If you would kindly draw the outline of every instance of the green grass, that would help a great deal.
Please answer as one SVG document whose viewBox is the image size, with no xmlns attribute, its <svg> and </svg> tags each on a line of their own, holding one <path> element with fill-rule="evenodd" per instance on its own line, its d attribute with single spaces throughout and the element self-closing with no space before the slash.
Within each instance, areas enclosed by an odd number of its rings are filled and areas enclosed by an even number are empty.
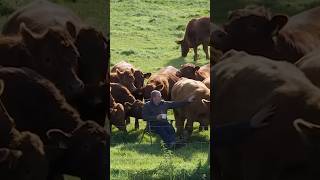
<svg viewBox="0 0 320 180">
<path fill-rule="evenodd" d="M 191 50 L 186 59 L 181 58 L 180 48 L 175 42 L 175 40 L 181 39 L 184 34 L 185 27 L 189 20 L 193 18 L 197 18 L 203 16 L 209 16 L 210 4 L 208 0 L 189 1 L 185 0 L 120 0 L 111 0 L 111 66 L 122 60 L 126 60 L 133 64 L 144 71 L 153 72 L 157 71 L 159 68 L 171 65 L 177 67 L 187 62 L 193 62 L 193 53 Z M 200 59 L 198 63 L 201 65 L 209 62 L 205 59 L 205 55 L 200 46 L 199 45 Z"/>
<path fill-rule="evenodd" d="M 205 16 L 209 16 L 210 8 L 210 4 L 208 0 L 191 1 L 183 0 L 111 0 L 111 19 L 110 23 L 111 37 L 111 66 L 122 60 L 126 60 L 138 68 L 145 72 L 155 72 L 161 68 L 170 65 L 179 68 L 182 63 L 193 62 L 193 53 L 191 50 L 186 58 L 181 58 L 180 46 L 174 42 L 183 37 L 186 25 L 190 19 Z M 207 162 L 209 143 L 209 131 L 199 133 L 197 129 L 199 124 L 195 123 L 195 130 L 189 144 L 185 147 L 171 153 L 162 148 L 161 142 L 158 136 L 153 135 L 153 144 L 151 145 L 149 141 L 149 136 L 145 135 L 141 144 L 138 143 L 145 127 L 145 122 L 140 121 L 140 129 L 135 131 L 133 126 L 134 122 L 132 118 L 131 123 L 128 127 L 128 134 L 120 133 L 114 126 L 112 129 L 111 148 L 110 152 L 111 164 L 111 179 L 200 179 L 209 179 L 209 166 Z M 200 59 L 197 64 L 202 65 L 208 63 L 202 49 L 199 45 Z M 171 111 L 168 118 L 174 119 Z"/>
</svg>

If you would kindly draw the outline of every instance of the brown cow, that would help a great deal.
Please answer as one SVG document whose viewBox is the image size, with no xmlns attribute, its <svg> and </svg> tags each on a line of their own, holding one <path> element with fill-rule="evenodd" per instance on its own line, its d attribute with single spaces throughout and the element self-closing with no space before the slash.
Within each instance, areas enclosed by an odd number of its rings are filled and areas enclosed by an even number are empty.
<svg viewBox="0 0 320 180">
<path fill-rule="evenodd" d="M 138 119 L 142 119 L 142 111 L 143 105 L 142 101 L 138 100 L 135 99 L 135 98 L 127 88 L 118 83 L 110 83 L 111 90 L 111 94 L 115 101 L 115 102 L 120 103 L 123 105 L 124 105 L 126 113 L 126 124 L 129 124 L 130 122 L 129 116 L 134 117 L 135 117 L 135 129 L 139 129 L 139 123 Z"/>
<path fill-rule="evenodd" d="M 320 75 L 319 71 L 320 69 L 320 51 L 318 50 L 316 50 L 306 55 L 296 62 L 295 65 L 302 71 L 303 71 L 306 76 L 312 83 L 318 87 L 320 87 L 319 75 Z"/>
<path fill-rule="evenodd" d="M 1 57 L 0 65 L 4 66 L 21 67 L 28 67 L 36 71 L 53 82 L 54 82 L 56 86 L 60 88 L 66 96 L 70 97 L 80 92 L 83 88 L 83 84 L 76 74 L 78 60 L 79 54 L 69 37 L 62 31 L 56 28 L 51 28 L 42 34 L 34 34 L 23 24 L 21 24 L 20 35 L 16 36 L 4 37 L 5 36 L 0 37 L 0 53 Z"/>
<path fill-rule="evenodd" d="M 0 179 L 11 179 L 32 180 L 30 179 L 38 180 L 42 180 L 47 178 L 48 172 L 48 163 L 46 160 L 44 149 L 44 145 L 38 136 L 32 133 L 26 131 L 20 132 L 16 129 L 14 121 L 5 108 L 0 99 Z M 0 94 L 2 94 L 4 89 L 4 83 L 2 79 L 0 82 Z"/>
<path fill-rule="evenodd" d="M 125 110 L 123 105 L 119 103 L 116 103 L 110 92 L 110 122 L 111 124 L 116 126 L 119 130 L 127 132 L 126 131 L 125 114 Z"/>
<path fill-rule="evenodd" d="M 206 64 L 206 65 L 200 67 L 195 65 L 191 63 L 187 63 L 182 65 L 179 71 L 175 74 L 179 77 L 183 77 L 195 80 L 202 81 L 206 78 L 210 77 L 210 64 Z"/>
<path fill-rule="evenodd" d="M 133 65 L 127 62 L 123 61 L 120 62 L 116 64 L 111 68 L 111 72 L 115 73 L 117 69 L 122 72 L 126 71 L 127 70 L 133 71 L 133 76 L 134 74 L 135 79 L 134 83 L 136 88 L 140 89 L 141 88 L 144 86 L 144 80 L 150 77 L 151 75 L 151 73 L 144 73 L 140 70 L 135 68 L 134 67 Z"/>
<path fill-rule="evenodd" d="M 105 74 L 107 73 L 109 56 L 108 48 L 109 43 L 103 35 L 102 33 L 84 22 L 73 12 L 69 9 L 49 1 L 36 1 L 15 11 L 9 18 L 3 27 L 2 33 L 6 35 L 11 35 L 19 33 L 19 27 L 21 23 L 25 23 L 28 28 L 33 32 L 42 33 L 48 28 L 53 27 L 58 27 L 69 33 L 73 40 L 80 54 L 79 65 L 79 70 L 78 74 L 80 78 L 85 84 L 95 85 L 105 81 Z"/>
<path fill-rule="evenodd" d="M 192 134 L 193 128 L 193 122 L 199 122 L 201 128 L 206 127 L 210 124 L 209 122 L 210 110 L 210 106 L 207 105 L 207 103 L 210 99 L 210 90 L 201 82 L 186 78 L 182 78 L 173 86 L 171 94 L 173 101 L 180 101 L 186 98 L 186 97 L 195 96 L 195 101 L 189 105 L 182 108 L 173 109 L 176 122 L 177 131 L 177 135 L 182 135 L 183 129 L 184 131 L 184 126 L 185 120 L 187 121 L 185 126 L 185 130 L 189 133 L 187 138 Z"/>
<path fill-rule="evenodd" d="M 133 75 L 134 71 L 132 68 L 131 70 L 127 70 L 123 72 L 122 72 L 118 70 L 117 69 L 115 73 L 110 73 L 110 82 L 113 83 L 117 83 L 121 84 L 127 88 L 130 92 L 133 92 L 137 90 L 137 89 L 134 84 L 135 79 Z"/>
<path fill-rule="evenodd" d="M 4 67 L 0 69 L 0 78 L 3 79 L 6 85 L 2 97 L 3 103 L 9 112 L 12 112 L 12 116 L 15 120 L 16 128 L 23 131 L 27 130 L 37 134 L 43 141 L 47 145 L 51 145 L 63 148 L 67 147 L 62 159 L 57 162 L 53 162 L 54 168 L 57 174 L 65 173 L 90 179 L 105 179 L 106 175 L 105 163 L 106 159 L 106 142 L 107 134 L 103 127 L 92 121 L 82 121 L 78 112 L 71 107 L 57 88 L 49 81 L 30 69 L 26 68 L 14 68 Z"/>
<path fill-rule="evenodd" d="M 267 57 L 271 59 L 280 60 L 285 60 L 293 63 L 309 52 L 319 47 L 320 43 L 320 24 L 318 21 L 318 17 L 320 14 L 320 7 L 316 7 L 297 14 L 289 18 L 285 15 L 274 15 L 266 8 L 258 6 L 248 6 L 247 8 L 234 10 L 230 15 L 228 21 L 223 27 L 223 31 L 218 30 L 213 32 L 215 47 L 225 52 L 231 49 L 242 50 L 254 55 L 259 55 Z"/>
<path fill-rule="evenodd" d="M 202 81 L 206 86 L 207 88 L 211 89 L 210 84 L 210 78 L 211 77 L 207 78 Z"/>
<path fill-rule="evenodd" d="M 179 78 L 176 74 L 178 71 L 179 70 L 172 66 L 168 66 L 161 69 L 156 73 L 153 74 L 148 80 L 144 88 L 140 89 L 142 92 L 145 99 L 149 99 L 150 97 L 151 91 L 155 90 L 159 90 L 161 92 L 163 100 L 170 100 L 171 98 L 171 90 L 173 86 L 179 79 Z"/>
<path fill-rule="evenodd" d="M 272 104 L 276 105 L 277 108 L 274 115 L 269 120 L 269 125 L 258 130 L 242 142 L 231 147 L 224 147 L 216 148 L 214 152 L 215 162 L 219 163 L 219 166 L 225 179 L 239 179 L 282 180 L 315 179 L 308 176 L 309 169 L 307 160 L 310 152 L 301 139 L 299 134 L 293 126 L 293 122 L 297 119 L 303 119 L 310 122 L 319 124 L 320 108 L 320 90 L 310 82 L 302 72 L 295 66 L 287 62 L 274 61 L 260 56 L 255 56 L 242 52 L 230 51 L 223 57 L 222 61 L 214 66 L 212 71 L 215 78 L 215 86 L 213 110 L 213 119 L 215 127 L 235 123 L 248 121 L 255 112 L 262 107 Z"/>
<path fill-rule="evenodd" d="M 206 55 L 206 59 L 209 59 L 208 48 L 208 47 L 210 40 L 210 18 L 208 17 L 202 17 L 198 19 L 193 19 L 189 21 L 186 28 L 184 38 L 181 40 L 175 42 L 178 42 L 176 43 L 181 45 L 181 53 L 182 57 L 186 57 L 188 53 L 190 48 L 193 48 L 194 52 L 194 61 L 197 61 L 198 57 L 197 48 L 201 43 L 203 47 L 203 49 Z"/>
</svg>

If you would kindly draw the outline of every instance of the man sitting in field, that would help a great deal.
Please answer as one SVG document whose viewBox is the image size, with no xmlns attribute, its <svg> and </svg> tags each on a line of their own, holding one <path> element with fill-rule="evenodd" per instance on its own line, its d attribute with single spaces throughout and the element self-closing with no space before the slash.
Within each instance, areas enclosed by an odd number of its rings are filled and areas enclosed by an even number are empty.
<svg viewBox="0 0 320 180">
<path fill-rule="evenodd" d="M 166 101 L 162 100 L 162 96 L 160 91 L 154 90 L 151 93 L 151 97 L 149 102 L 145 103 L 144 108 L 143 106 L 142 116 L 145 121 L 147 121 L 147 126 L 150 126 L 151 131 L 159 135 L 164 142 L 166 147 L 169 149 L 182 147 L 185 144 L 181 143 L 177 143 L 175 137 L 175 131 L 172 125 L 168 122 L 167 117 L 167 110 L 170 109 L 177 108 L 185 106 L 194 101 L 195 97 L 194 96 L 190 96 L 186 101 L 177 102 L 171 101 Z"/>
</svg>

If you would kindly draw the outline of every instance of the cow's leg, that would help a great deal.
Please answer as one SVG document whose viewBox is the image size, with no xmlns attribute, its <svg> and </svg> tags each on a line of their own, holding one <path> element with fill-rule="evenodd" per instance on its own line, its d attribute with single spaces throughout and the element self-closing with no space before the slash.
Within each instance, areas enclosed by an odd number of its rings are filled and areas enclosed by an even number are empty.
<svg viewBox="0 0 320 180">
<path fill-rule="evenodd" d="M 139 119 L 137 118 L 135 118 L 135 130 L 138 130 L 139 128 Z"/>
<path fill-rule="evenodd" d="M 198 46 L 194 46 L 193 48 L 194 52 L 194 61 L 197 61 L 198 57 L 198 55 L 197 50 Z"/>
<path fill-rule="evenodd" d="M 128 116 L 127 115 L 125 119 L 126 125 L 130 124 L 130 117 Z"/>
<path fill-rule="evenodd" d="M 185 130 L 187 131 L 187 135 L 186 139 L 189 139 L 190 135 L 191 136 L 193 129 L 193 125 L 194 119 L 192 118 L 188 118 L 186 123 Z"/>
<path fill-rule="evenodd" d="M 206 55 L 206 59 L 210 59 L 208 51 L 208 44 L 204 43 L 203 44 L 203 49 Z"/>
<path fill-rule="evenodd" d="M 179 110 L 173 110 L 175 119 L 175 124 L 177 129 L 176 133 L 178 137 L 179 136 L 181 137 L 183 131 L 184 123 L 185 118 L 179 113 Z"/>
</svg>

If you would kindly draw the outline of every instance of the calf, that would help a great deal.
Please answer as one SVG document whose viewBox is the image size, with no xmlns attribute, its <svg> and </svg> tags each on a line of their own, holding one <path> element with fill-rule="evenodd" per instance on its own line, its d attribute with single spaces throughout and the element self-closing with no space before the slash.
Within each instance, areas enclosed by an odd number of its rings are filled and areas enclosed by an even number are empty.
<svg viewBox="0 0 320 180">
<path fill-rule="evenodd" d="M 133 92 L 137 90 L 137 89 L 134 84 L 135 79 L 133 75 L 134 71 L 132 68 L 131 70 L 127 70 L 123 72 L 122 72 L 118 70 L 117 69 L 115 73 L 110 73 L 110 82 L 113 83 L 118 83 L 124 86 L 131 92 Z"/>
<path fill-rule="evenodd" d="M 206 64 L 206 65 L 200 67 L 190 63 L 186 63 L 186 64 L 181 65 L 181 67 L 179 71 L 177 71 L 176 75 L 179 77 L 183 77 L 195 80 L 202 81 L 206 78 L 210 77 L 210 64 Z"/>
<path fill-rule="evenodd" d="M 110 92 L 110 123 L 114 125 L 120 130 L 126 132 L 127 130 L 126 131 L 125 114 L 125 110 L 123 105 L 119 103 L 116 103 Z"/>
<path fill-rule="evenodd" d="M 208 47 L 210 40 L 210 18 L 208 17 L 202 17 L 198 19 L 193 19 L 189 21 L 186 28 L 184 37 L 182 40 L 176 41 L 176 43 L 181 45 L 181 53 L 182 57 L 186 57 L 188 53 L 190 48 L 193 48 L 194 52 L 194 61 L 197 61 L 198 57 L 197 48 L 201 43 L 203 47 L 203 49 L 206 55 L 206 59 L 209 59 L 208 48 Z"/>
<path fill-rule="evenodd" d="M 8 111 L 12 112 L 12 116 L 15 120 L 16 128 L 20 130 L 27 130 L 37 134 L 43 141 L 47 145 L 51 145 L 63 148 L 67 148 L 62 157 L 51 163 L 56 174 L 65 173 L 84 178 L 102 180 L 106 178 L 106 142 L 107 134 L 103 127 L 92 121 L 82 121 L 77 111 L 72 108 L 66 101 L 64 97 L 56 87 L 50 82 L 37 73 L 27 68 L 0 68 L 0 78 L 4 80 L 6 84 L 3 94 L 2 100 Z"/>
<path fill-rule="evenodd" d="M 112 97 L 115 99 L 115 102 L 123 104 L 125 106 L 126 116 L 126 124 L 130 123 L 129 115 L 130 116 L 135 117 L 135 129 L 138 129 L 139 127 L 139 123 L 138 119 L 139 119 L 143 118 L 140 116 L 142 112 L 143 103 L 139 100 L 136 100 L 134 96 L 132 95 L 128 89 L 120 84 L 116 83 L 110 83 Z"/>
<path fill-rule="evenodd" d="M 195 101 L 189 105 L 182 108 L 173 109 L 176 122 L 177 131 L 177 135 L 181 136 L 184 128 L 184 123 L 186 119 L 187 121 L 185 127 L 188 137 L 192 134 L 193 128 L 193 122 L 198 121 L 200 124 L 201 129 L 205 128 L 209 125 L 210 111 L 210 107 L 207 103 L 210 99 L 210 90 L 201 82 L 186 78 L 182 78 L 173 86 L 171 94 L 173 101 L 180 101 L 185 99 L 191 96 L 195 96 Z"/>
</svg>

